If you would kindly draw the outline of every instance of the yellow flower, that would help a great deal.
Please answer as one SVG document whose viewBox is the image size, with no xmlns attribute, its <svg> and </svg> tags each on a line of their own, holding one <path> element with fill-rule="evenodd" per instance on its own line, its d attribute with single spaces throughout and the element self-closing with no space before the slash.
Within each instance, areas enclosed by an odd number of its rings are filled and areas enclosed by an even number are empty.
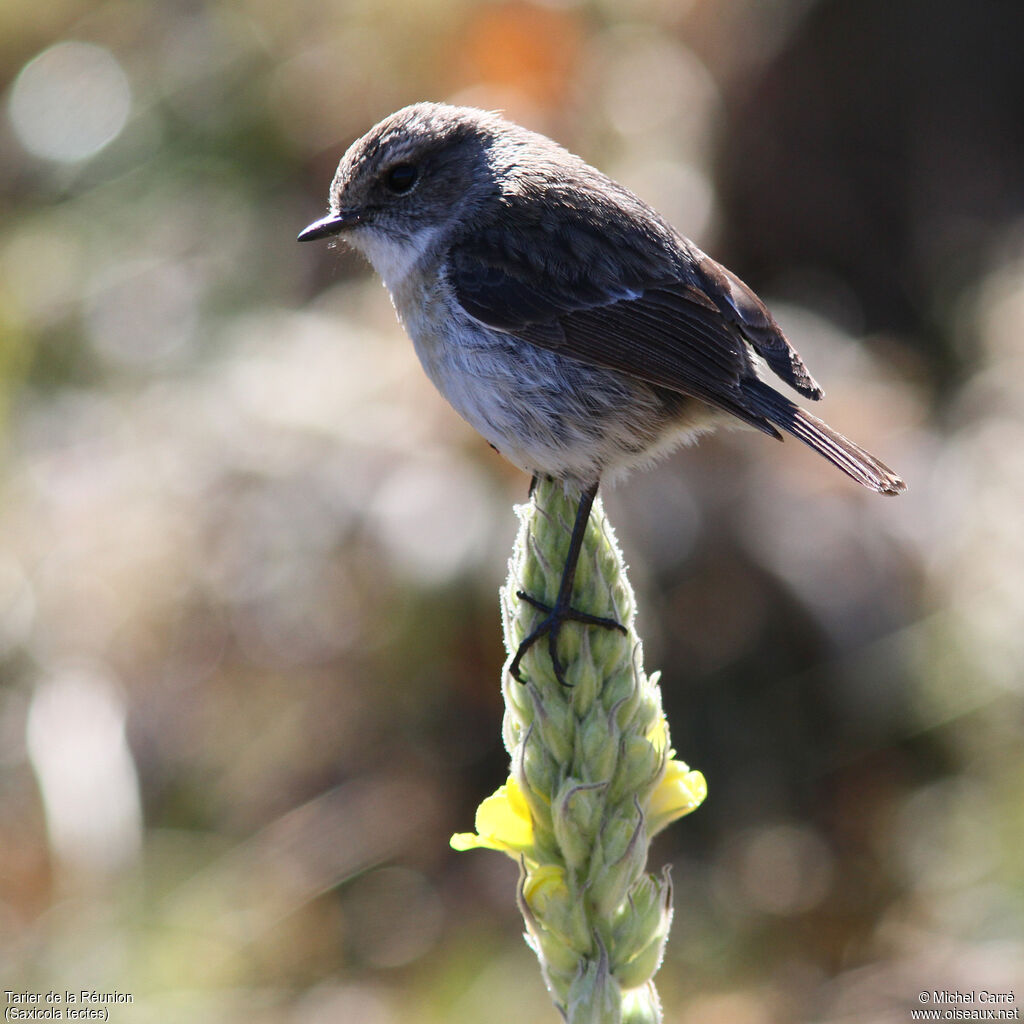
<svg viewBox="0 0 1024 1024">
<path fill-rule="evenodd" d="M 476 833 L 459 833 L 452 836 L 450 843 L 454 849 L 461 851 L 477 848 L 486 848 L 501 851 L 515 858 L 520 854 L 531 850 L 534 842 L 533 826 L 528 806 L 518 785 L 513 779 L 510 779 L 493 794 L 482 801 L 477 810 L 475 821 Z"/>
<path fill-rule="evenodd" d="M 708 793 L 705 779 L 701 772 L 692 770 L 682 761 L 672 760 L 667 763 L 665 773 L 651 796 L 648 808 L 648 827 L 651 837 L 669 824 L 696 809 L 703 801 Z"/>
<path fill-rule="evenodd" d="M 556 909 L 560 912 L 570 902 L 565 871 L 562 867 L 548 864 L 539 866 L 529 873 L 523 885 L 523 897 L 535 914 L 546 922 L 553 915 L 551 910 Z"/>
</svg>

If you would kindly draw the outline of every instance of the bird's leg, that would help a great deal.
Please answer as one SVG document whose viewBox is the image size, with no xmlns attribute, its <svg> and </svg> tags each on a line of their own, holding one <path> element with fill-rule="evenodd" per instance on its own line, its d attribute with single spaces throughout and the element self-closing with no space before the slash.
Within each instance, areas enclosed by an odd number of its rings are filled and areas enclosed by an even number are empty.
<svg viewBox="0 0 1024 1024">
<path fill-rule="evenodd" d="M 526 652 L 540 639 L 546 635 L 553 669 L 558 682 L 564 686 L 568 685 L 557 652 L 557 639 L 562 626 L 567 620 L 626 632 L 625 627 L 615 619 L 593 615 L 573 608 L 571 602 L 576 571 L 590 514 L 598 487 L 596 483 L 582 491 L 555 603 L 552 607 L 520 590 L 516 596 L 547 614 L 533 630 L 521 642 L 509 667 L 510 674 L 519 682 L 524 682 L 520 672 L 520 663 Z M 534 491 L 537 481 L 536 475 L 531 482 L 530 495 Z"/>
</svg>

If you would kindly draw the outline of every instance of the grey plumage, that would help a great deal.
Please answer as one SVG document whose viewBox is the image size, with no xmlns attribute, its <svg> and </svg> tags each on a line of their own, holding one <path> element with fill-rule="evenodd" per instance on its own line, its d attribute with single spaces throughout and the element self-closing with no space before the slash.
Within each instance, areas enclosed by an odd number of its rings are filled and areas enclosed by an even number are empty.
<svg viewBox="0 0 1024 1024">
<path fill-rule="evenodd" d="M 583 487 L 647 461 L 733 417 L 777 438 L 780 430 L 795 436 L 864 486 L 886 494 L 900 493 L 906 485 L 879 460 L 785 398 L 757 376 L 755 353 L 782 380 L 808 399 L 820 399 L 823 393 L 760 299 L 741 281 L 686 239 L 637 196 L 548 139 L 485 111 L 437 104 L 418 104 L 391 115 L 352 146 L 342 160 L 331 188 L 331 213 L 299 238 L 339 234 L 368 257 L 383 278 L 426 371 L 451 404 L 501 452 L 529 472 L 568 480 Z"/>
</svg>

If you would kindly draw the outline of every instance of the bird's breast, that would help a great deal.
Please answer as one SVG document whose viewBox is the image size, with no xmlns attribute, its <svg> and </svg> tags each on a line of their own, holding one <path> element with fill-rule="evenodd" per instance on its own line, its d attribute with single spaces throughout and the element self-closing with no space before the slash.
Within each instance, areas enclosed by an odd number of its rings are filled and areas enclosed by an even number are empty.
<svg viewBox="0 0 1024 1024">
<path fill-rule="evenodd" d="M 683 410 L 684 399 L 669 403 L 641 381 L 566 357 L 480 323 L 462 310 L 440 267 L 436 273 L 409 275 L 400 287 L 391 289 L 392 301 L 428 376 L 456 411 L 510 461 L 531 473 L 541 473 L 587 485 L 608 472 L 641 463 L 699 429 L 708 407 L 693 401 L 694 422 Z"/>
</svg>

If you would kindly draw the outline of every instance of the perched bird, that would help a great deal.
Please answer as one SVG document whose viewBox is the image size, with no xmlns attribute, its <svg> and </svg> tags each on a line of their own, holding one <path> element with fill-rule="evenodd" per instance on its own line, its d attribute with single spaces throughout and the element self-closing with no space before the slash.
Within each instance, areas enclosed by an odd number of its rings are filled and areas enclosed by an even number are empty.
<svg viewBox="0 0 1024 1024">
<path fill-rule="evenodd" d="M 780 429 L 805 443 L 863 486 L 890 496 L 905 491 L 905 483 L 879 460 L 776 391 L 757 374 L 759 361 L 804 397 L 817 400 L 824 394 L 763 303 L 745 284 L 679 233 L 636 195 L 546 137 L 483 110 L 421 102 L 391 114 L 348 148 L 330 186 L 329 214 L 301 231 L 300 242 L 337 236 L 363 254 L 377 271 L 429 377 L 454 408 L 504 456 L 534 476 L 552 477 L 580 490 L 581 497 L 558 596 L 552 607 L 520 593 L 546 613 L 509 665 L 517 679 L 522 656 L 546 634 L 556 674 L 563 679 L 556 648 L 558 630 L 567 619 L 620 628 L 616 622 L 587 615 L 571 606 L 572 585 L 586 524 L 600 481 L 646 463 L 724 422 L 738 420 L 781 440 Z"/>
</svg>

